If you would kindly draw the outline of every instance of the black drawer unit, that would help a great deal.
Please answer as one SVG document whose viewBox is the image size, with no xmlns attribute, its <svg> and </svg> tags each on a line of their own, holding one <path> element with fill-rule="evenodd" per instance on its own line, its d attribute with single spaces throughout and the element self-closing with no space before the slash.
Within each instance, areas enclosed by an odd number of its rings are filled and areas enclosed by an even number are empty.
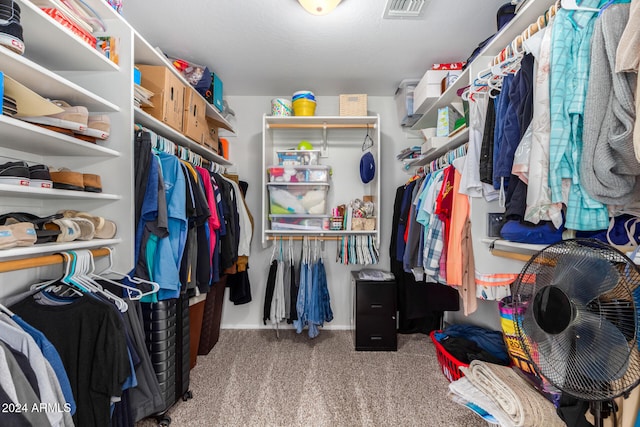
<svg viewBox="0 0 640 427">
<path fill-rule="evenodd" d="M 354 339 L 355 349 L 359 351 L 397 351 L 396 302 L 396 286 L 395 281 L 376 281 L 359 279 L 357 270 L 351 274 L 351 282 L 353 302 L 353 311 L 351 320 Z"/>
</svg>

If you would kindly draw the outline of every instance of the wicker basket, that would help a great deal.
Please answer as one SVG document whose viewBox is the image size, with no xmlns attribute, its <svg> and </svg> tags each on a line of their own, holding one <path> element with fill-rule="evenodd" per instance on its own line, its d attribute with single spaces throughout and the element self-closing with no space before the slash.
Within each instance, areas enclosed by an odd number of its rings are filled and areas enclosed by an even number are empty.
<svg viewBox="0 0 640 427">
<path fill-rule="evenodd" d="M 340 116 L 367 116 L 367 94 L 341 94 L 339 97 Z"/>
</svg>

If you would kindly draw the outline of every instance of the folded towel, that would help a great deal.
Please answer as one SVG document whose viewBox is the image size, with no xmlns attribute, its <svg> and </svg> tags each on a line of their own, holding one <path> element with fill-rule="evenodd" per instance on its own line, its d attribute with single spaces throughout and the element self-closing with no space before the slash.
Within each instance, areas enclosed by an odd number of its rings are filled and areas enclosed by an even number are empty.
<svg viewBox="0 0 640 427">
<path fill-rule="evenodd" d="M 468 368 L 460 368 L 471 383 L 488 397 L 508 417 L 503 426 L 523 427 L 530 426 L 560 427 L 565 425 L 558 415 L 553 404 L 532 387 L 511 368 L 479 361 L 473 361 Z M 491 414 L 498 418 L 502 418 L 501 413 Z"/>
</svg>

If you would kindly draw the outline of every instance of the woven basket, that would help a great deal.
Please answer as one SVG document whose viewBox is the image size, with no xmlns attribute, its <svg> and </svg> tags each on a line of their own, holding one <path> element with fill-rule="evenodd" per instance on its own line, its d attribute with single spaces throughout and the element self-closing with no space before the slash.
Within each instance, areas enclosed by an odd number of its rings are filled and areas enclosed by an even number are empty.
<svg viewBox="0 0 640 427">
<path fill-rule="evenodd" d="M 341 94 L 339 97 L 340 116 L 367 116 L 367 94 Z"/>
</svg>

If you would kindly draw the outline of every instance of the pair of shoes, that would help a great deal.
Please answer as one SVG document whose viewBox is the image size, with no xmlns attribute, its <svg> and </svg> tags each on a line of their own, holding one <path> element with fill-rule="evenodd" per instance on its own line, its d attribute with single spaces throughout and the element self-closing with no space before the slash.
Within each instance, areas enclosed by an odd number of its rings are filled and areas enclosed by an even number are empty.
<svg viewBox="0 0 640 427">
<path fill-rule="evenodd" d="M 99 216 L 92 215 L 86 212 L 71 210 L 65 210 L 57 212 L 63 215 L 64 218 L 87 219 L 93 223 L 95 230 L 94 238 L 99 239 L 110 239 L 114 237 L 117 231 L 116 224 L 112 221 Z"/>
<path fill-rule="evenodd" d="M 95 234 L 95 229 L 94 225 L 90 220 L 83 218 L 60 218 L 45 224 L 45 229 L 57 231 L 61 232 L 57 235 L 56 242 L 68 242 L 76 240 L 90 240 L 94 238 Z"/>
<path fill-rule="evenodd" d="M 13 212 L 1 215 L 0 216 L 0 225 L 7 226 L 19 223 L 31 223 L 35 231 L 36 239 L 35 244 L 48 243 L 56 240 L 57 237 L 60 233 L 60 231 L 46 229 L 46 224 L 54 220 L 62 218 L 62 214 L 56 214 L 45 217 L 39 217 L 31 213 L 19 212 Z"/>
<path fill-rule="evenodd" d="M 53 127 L 53 129 L 59 128 L 76 132 L 87 130 L 88 124 L 88 109 L 83 106 L 70 106 L 67 102 L 59 100 L 53 100 L 51 102 L 64 110 L 63 112 L 51 115 L 35 116 L 20 116 L 20 119 L 32 123 L 42 125 L 46 127 Z"/>
<path fill-rule="evenodd" d="M 18 4 L 13 0 L 0 0 L 0 44 L 21 55 L 24 53 L 25 48 L 23 34 L 23 30 L 20 21 L 20 16 L 21 10 Z"/>
<path fill-rule="evenodd" d="M 85 174 L 78 172 L 72 171 L 66 168 L 59 169 L 50 169 L 49 173 L 53 182 L 53 188 L 80 191 L 93 192 L 98 193 L 102 192 L 101 180 L 100 175 L 94 174 Z"/>
<path fill-rule="evenodd" d="M 28 222 L 19 222 L 0 226 L 0 249 L 6 249 L 18 246 L 19 247 L 31 246 L 35 244 L 37 239 L 35 228 L 33 224 Z"/>
<path fill-rule="evenodd" d="M 17 161 L 15 162 L 10 162 L 0 165 L 0 183 L 28 186 L 42 188 L 52 188 L 52 182 L 47 165 L 37 164 L 30 166 L 25 161 Z"/>
<path fill-rule="evenodd" d="M 13 162 L 8 162 L 0 165 L 0 183 L 25 186 L 30 186 L 30 180 L 29 167 L 27 163 L 23 161 L 17 161 Z"/>
<path fill-rule="evenodd" d="M 95 142 L 95 139 L 99 139 L 103 140 L 108 139 L 110 132 L 110 120 L 109 115 L 89 115 L 87 123 L 87 128 L 76 132 L 76 137 L 94 142 Z M 90 137 L 88 138 L 82 138 L 82 136 Z"/>
</svg>

